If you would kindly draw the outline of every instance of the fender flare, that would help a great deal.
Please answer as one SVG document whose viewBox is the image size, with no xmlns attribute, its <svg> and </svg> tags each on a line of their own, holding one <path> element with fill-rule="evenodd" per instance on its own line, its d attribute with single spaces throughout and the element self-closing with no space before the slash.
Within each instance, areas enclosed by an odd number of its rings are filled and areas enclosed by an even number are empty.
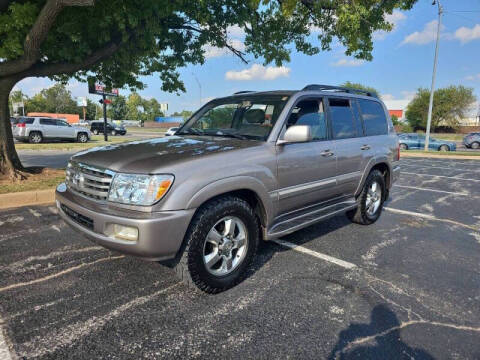
<svg viewBox="0 0 480 360">
<path fill-rule="evenodd" d="M 188 209 L 197 208 L 209 200 L 217 196 L 228 193 L 237 191 L 246 190 L 252 191 L 257 197 L 265 213 L 264 223 L 268 224 L 269 220 L 273 218 L 274 210 L 274 202 L 267 189 L 262 182 L 255 178 L 250 176 L 234 176 L 221 179 L 208 184 L 196 192 L 191 198 L 186 207 Z"/>
<path fill-rule="evenodd" d="M 386 165 L 388 167 L 389 175 L 390 178 L 388 183 L 391 184 L 392 170 L 391 164 L 387 156 L 383 156 L 377 157 L 378 156 L 374 157 L 368 162 L 358 186 L 356 191 L 355 192 L 355 196 L 358 196 L 361 192 L 363 188 L 365 182 L 368 175 L 372 169 L 372 168 L 381 163 Z"/>
</svg>

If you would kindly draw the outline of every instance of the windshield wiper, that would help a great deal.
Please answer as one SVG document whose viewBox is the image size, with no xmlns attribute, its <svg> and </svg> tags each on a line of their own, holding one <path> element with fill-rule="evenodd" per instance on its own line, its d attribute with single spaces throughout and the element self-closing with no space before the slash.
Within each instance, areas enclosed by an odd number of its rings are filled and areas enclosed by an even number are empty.
<svg viewBox="0 0 480 360">
<path fill-rule="evenodd" d="M 198 129 L 192 128 L 187 128 L 189 129 L 185 129 L 178 133 L 175 134 L 180 135 L 191 134 L 198 135 L 205 135 L 204 132 Z"/>
<path fill-rule="evenodd" d="M 228 133 L 218 132 L 216 133 L 210 134 L 208 135 L 214 136 L 218 136 L 229 137 L 244 140 L 250 140 L 249 138 L 243 135 L 241 135 L 233 133 Z"/>
</svg>

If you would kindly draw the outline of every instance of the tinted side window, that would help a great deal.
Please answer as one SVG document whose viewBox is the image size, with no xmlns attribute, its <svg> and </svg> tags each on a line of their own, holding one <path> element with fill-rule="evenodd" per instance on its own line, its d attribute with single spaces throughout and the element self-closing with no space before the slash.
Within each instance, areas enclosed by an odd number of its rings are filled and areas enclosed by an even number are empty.
<svg viewBox="0 0 480 360">
<path fill-rule="evenodd" d="M 342 139 L 356 137 L 356 127 L 349 99 L 339 98 L 329 98 L 329 105 L 333 136 L 334 139 Z"/>
<path fill-rule="evenodd" d="M 383 135 L 388 133 L 387 122 L 384 109 L 378 102 L 369 100 L 362 99 L 358 99 L 358 103 L 359 103 L 365 128 L 366 136 Z"/>
<path fill-rule="evenodd" d="M 56 124 L 56 120 L 52 119 L 40 119 L 40 124 L 43 125 L 51 125 L 55 126 Z"/>
<path fill-rule="evenodd" d="M 309 99 L 307 100 L 302 100 L 295 105 L 287 121 L 287 127 L 294 125 L 306 125 L 311 127 L 312 135 L 312 140 L 327 140 L 327 130 L 326 121 L 323 102 L 322 99 Z"/>
<path fill-rule="evenodd" d="M 19 121 L 19 123 L 29 124 L 33 124 L 34 120 L 34 118 L 21 118 Z"/>
<path fill-rule="evenodd" d="M 59 126 L 65 126 L 65 127 L 69 125 L 64 121 L 62 120 L 56 120 L 56 125 Z"/>
</svg>

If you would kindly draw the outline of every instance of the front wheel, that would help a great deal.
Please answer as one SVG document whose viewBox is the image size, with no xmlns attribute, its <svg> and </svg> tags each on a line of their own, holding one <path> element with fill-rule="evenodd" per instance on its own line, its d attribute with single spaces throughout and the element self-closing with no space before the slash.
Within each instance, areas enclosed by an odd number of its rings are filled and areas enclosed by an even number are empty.
<svg viewBox="0 0 480 360">
<path fill-rule="evenodd" d="M 405 144 L 401 143 L 399 146 L 401 150 L 408 150 L 408 146 Z"/>
<path fill-rule="evenodd" d="M 385 182 L 384 178 L 381 172 L 377 170 L 373 170 L 368 176 L 363 187 L 362 191 L 357 200 L 358 205 L 356 209 L 347 212 L 347 215 L 351 221 L 359 224 L 366 225 L 372 224 L 379 218 L 382 211 L 386 193 Z"/>
<path fill-rule="evenodd" d="M 31 132 L 29 135 L 29 142 L 32 143 L 37 144 L 42 142 L 43 140 L 42 134 L 39 132 Z"/>
<path fill-rule="evenodd" d="M 254 212 L 247 202 L 237 197 L 225 197 L 212 201 L 201 207 L 193 219 L 185 238 L 185 248 L 181 257 L 175 268 L 177 274 L 188 286 L 197 288 L 208 293 L 217 293 L 233 287 L 245 278 L 247 271 L 255 256 L 259 241 L 259 226 L 257 218 Z"/>
<path fill-rule="evenodd" d="M 470 147 L 473 149 L 479 149 L 480 147 L 480 143 L 478 142 L 473 142 Z"/>
<path fill-rule="evenodd" d="M 116 132 L 114 129 L 111 133 L 112 136 L 116 136 Z"/>
<path fill-rule="evenodd" d="M 94 131 L 93 129 L 93 134 L 96 135 L 100 134 L 99 133 L 99 131 L 95 129 Z"/>
<path fill-rule="evenodd" d="M 439 151 L 450 151 L 450 150 L 449 146 L 445 145 L 441 145 L 439 149 Z"/>
</svg>

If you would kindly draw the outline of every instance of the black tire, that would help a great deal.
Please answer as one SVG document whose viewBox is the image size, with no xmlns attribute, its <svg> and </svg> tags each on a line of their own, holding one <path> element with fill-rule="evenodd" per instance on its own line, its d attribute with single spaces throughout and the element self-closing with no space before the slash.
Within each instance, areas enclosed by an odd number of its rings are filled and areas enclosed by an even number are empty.
<svg viewBox="0 0 480 360">
<path fill-rule="evenodd" d="M 379 170 L 372 170 L 368 176 L 363 187 L 362 191 L 358 197 L 357 200 L 358 205 L 356 209 L 347 212 L 347 216 L 352 222 L 364 225 L 368 225 L 373 223 L 378 220 L 381 214 L 383 208 L 383 204 L 386 198 L 387 194 L 385 186 L 385 180 L 382 174 Z M 380 203 L 377 210 L 372 214 L 367 213 L 367 200 L 368 190 L 375 181 L 380 187 L 381 192 L 380 199 Z"/>
<path fill-rule="evenodd" d="M 95 129 L 94 131 L 93 129 L 93 134 L 96 135 L 100 134 L 99 133 L 99 131 Z"/>
<path fill-rule="evenodd" d="M 79 133 L 77 136 L 77 142 L 84 143 L 88 142 L 88 135 L 85 133 Z"/>
<path fill-rule="evenodd" d="M 479 149 L 480 147 L 480 143 L 478 142 L 473 142 L 470 146 L 470 148 L 475 149 Z"/>
<path fill-rule="evenodd" d="M 403 143 L 399 144 L 400 149 L 403 150 L 408 150 L 408 145 L 407 145 Z"/>
<path fill-rule="evenodd" d="M 117 134 L 115 130 L 114 129 L 111 133 L 112 136 L 116 136 Z"/>
<path fill-rule="evenodd" d="M 197 288 L 207 293 L 218 293 L 226 290 L 236 285 L 244 279 L 257 251 L 259 240 L 259 225 L 258 220 L 253 210 L 246 201 L 236 197 L 228 196 L 213 200 L 207 203 L 200 208 L 192 220 L 184 240 L 184 249 L 178 262 L 175 266 L 175 270 L 179 278 L 191 288 Z M 232 272 L 224 276 L 215 276 L 208 271 L 204 261 L 204 246 L 206 241 L 207 235 L 217 222 L 226 216 L 234 216 L 240 219 L 246 227 L 247 237 L 247 246 L 246 253 L 243 259 Z"/>
<path fill-rule="evenodd" d="M 43 137 L 41 133 L 36 131 L 32 131 L 34 132 L 30 132 L 29 137 L 29 142 L 32 143 L 36 143 L 34 144 L 40 143 L 43 141 Z"/>
<path fill-rule="evenodd" d="M 442 145 L 439 147 L 439 151 L 446 151 L 446 152 L 450 151 L 450 147 L 447 145 Z"/>
</svg>

